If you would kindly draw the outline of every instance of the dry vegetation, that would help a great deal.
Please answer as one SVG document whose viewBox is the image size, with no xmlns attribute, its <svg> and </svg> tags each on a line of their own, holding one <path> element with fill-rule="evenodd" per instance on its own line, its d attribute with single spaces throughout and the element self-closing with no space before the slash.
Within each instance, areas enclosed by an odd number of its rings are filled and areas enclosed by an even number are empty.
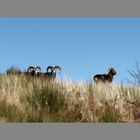
<svg viewBox="0 0 140 140">
<path fill-rule="evenodd" d="M 99 84 L 80 82 L 74 82 L 67 80 L 49 82 L 38 78 L 29 77 L 12 75 L 7 76 L 2 74 L 0 77 L 0 122 L 140 122 L 140 86 L 128 85 L 104 84 Z"/>
</svg>

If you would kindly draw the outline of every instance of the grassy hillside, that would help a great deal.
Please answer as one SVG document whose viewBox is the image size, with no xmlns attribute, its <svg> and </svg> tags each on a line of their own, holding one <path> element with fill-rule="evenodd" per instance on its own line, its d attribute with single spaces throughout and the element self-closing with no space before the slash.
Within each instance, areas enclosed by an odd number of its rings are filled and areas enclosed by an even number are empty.
<svg viewBox="0 0 140 140">
<path fill-rule="evenodd" d="M 97 85 L 93 83 L 90 84 L 82 82 L 74 82 L 67 80 L 48 82 L 42 79 L 30 77 L 11 75 L 12 76 L 1 75 L 0 78 L 0 122 L 140 122 L 140 87 L 136 86 L 128 85 L 104 84 L 99 84 Z"/>
</svg>

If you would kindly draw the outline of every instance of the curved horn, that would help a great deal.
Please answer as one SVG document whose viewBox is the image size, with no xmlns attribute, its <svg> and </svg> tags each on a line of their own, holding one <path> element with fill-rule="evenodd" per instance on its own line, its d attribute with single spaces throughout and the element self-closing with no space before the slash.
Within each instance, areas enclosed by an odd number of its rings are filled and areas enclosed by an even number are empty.
<svg viewBox="0 0 140 140">
<path fill-rule="evenodd" d="M 62 67 L 58 66 L 53 67 L 56 69 L 59 69 L 61 72 L 61 68 Z"/>
<path fill-rule="evenodd" d="M 48 66 L 47 69 L 47 73 L 49 69 L 53 70 L 55 68 L 52 66 Z"/>
<path fill-rule="evenodd" d="M 41 67 L 40 66 L 36 66 L 35 71 L 37 72 L 41 72 Z"/>
<path fill-rule="evenodd" d="M 59 66 L 55 66 L 54 69 L 59 69 L 60 70 L 59 73 L 60 75 L 61 67 Z"/>
<path fill-rule="evenodd" d="M 28 66 L 27 72 L 31 72 L 36 69 L 34 68 L 36 67 L 31 66 L 29 68 Z"/>
</svg>

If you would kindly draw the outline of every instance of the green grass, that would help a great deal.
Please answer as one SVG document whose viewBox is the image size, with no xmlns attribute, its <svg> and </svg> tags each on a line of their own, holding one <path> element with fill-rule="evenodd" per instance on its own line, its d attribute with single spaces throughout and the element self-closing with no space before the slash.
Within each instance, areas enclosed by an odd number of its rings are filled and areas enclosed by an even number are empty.
<svg viewBox="0 0 140 140">
<path fill-rule="evenodd" d="M 2 74 L 0 77 L 0 121 L 3 122 L 140 122 L 140 86 L 127 85 L 107 84 L 99 84 L 89 83 L 78 81 L 80 82 L 74 82 L 69 80 L 53 81 L 47 81 L 43 79 L 36 78 L 30 77 L 26 77 L 22 75 L 14 75 L 12 74 L 7 76 Z"/>
</svg>

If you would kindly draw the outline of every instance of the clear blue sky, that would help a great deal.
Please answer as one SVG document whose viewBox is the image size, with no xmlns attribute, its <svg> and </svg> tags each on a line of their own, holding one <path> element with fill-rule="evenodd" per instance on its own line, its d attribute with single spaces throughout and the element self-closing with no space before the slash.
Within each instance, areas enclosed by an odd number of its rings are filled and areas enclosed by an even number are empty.
<svg viewBox="0 0 140 140">
<path fill-rule="evenodd" d="M 44 71 L 48 65 L 60 65 L 62 68 L 62 73 L 57 77 L 60 79 L 66 75 L 69 79 L 76 80 L 81 80 L 90 81 L 93 76 L 97 73 L 106 73 L 108 68 L 109 67 L 113 67 L 117 70 L 118 74 L 115 78 L 113 82 L 126 82 L 129 78 L 128 70 L 132 69 L 135 58 L 140 61 L 140 18 L 0 18 L 0 71 L 5 72 L 7 68 L 11 66 L 11 65 L 19 67 L 23 70 L 32 65 L 39 65 L 42 67 L 42 71 Z"/>
</svg>

